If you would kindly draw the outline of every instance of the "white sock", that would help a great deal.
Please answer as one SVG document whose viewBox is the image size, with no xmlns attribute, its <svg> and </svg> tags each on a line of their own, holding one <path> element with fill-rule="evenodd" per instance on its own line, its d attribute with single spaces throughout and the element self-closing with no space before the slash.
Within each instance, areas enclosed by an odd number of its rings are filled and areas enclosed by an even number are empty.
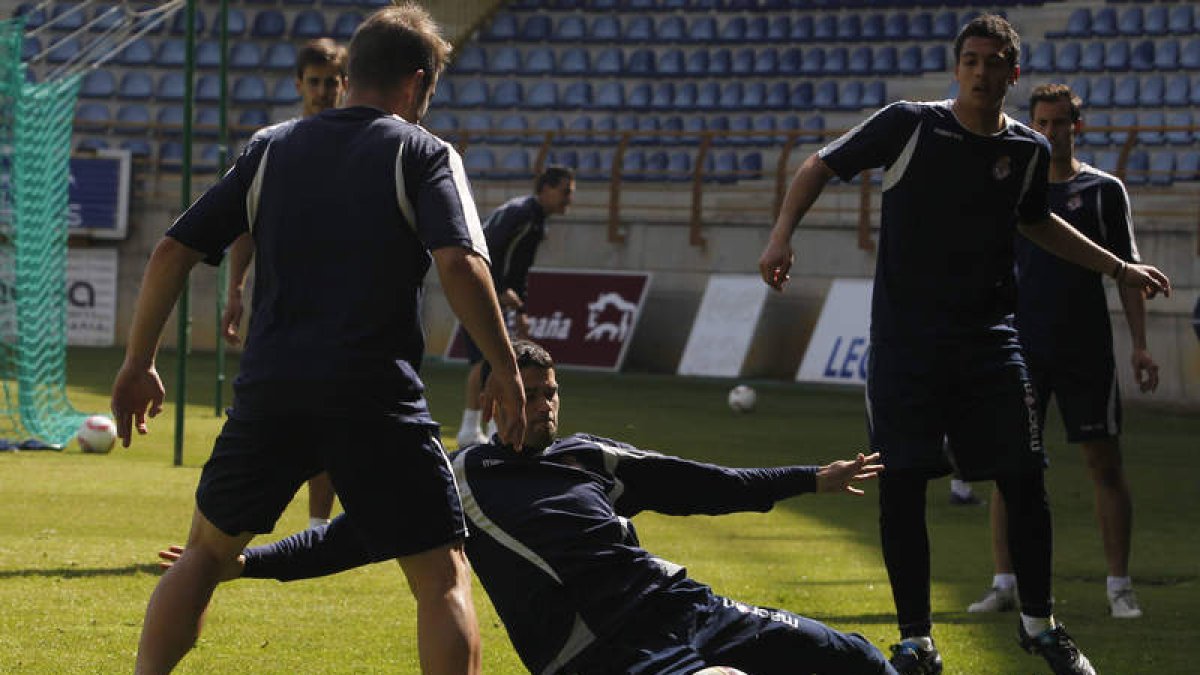
<svg viewBox="0 0 1200 675">
<path fill-rule="evenodd" d="M 964 481 L 957 479 L 951 479 L 951 492 L 959 496 L 967 496 L 973 493 L 970 485 Z"/>
<path fill-rule="evenodd" d="M 930 636 L 918 636 L 916 637 L 909 637 L 903 638 L 902 642 L 908 642 L 916 645 L 924 650 L 931 650 L 934 646 L 934 642 Z"/>
<path fill-rule="evenodd" d="M 1015 573 L 1000 573 L 994 575 L 993 582 L 993 587 L 1006 590 L 1015 588 L 1017 581 Z"/>
<path fill-rule="evenodd" d="M 1106 581 L 1107 591 L 1110 596 L 1116 595 L 1119 592 L 1132 589 L 1132 582 L 1130 576 L 1120 577 L 1108 576 Z"/>
<path fill-rule="evenodd" d="M 309 517 L 309 525 L 308 529 L 315 529 L 324 526 L 328 525 L 332 519 L 315 517 Z"/>
<path fill-rule="evenodd" d="M 497 433 L 497 426 L 494 419 L 488 422 L 487 427 L 486 435 L 490 438 Z"/>
<path fill-rule="evenodd" d="M 1057 625 L 1053 617 L 1045 618 L 1028 616 L 1022 613 L 1021 618 L 1022 625 L 1026 634 L 1032 637 L 1036 636 Z"/>
<path fill-rule="evenodd" d="M 480 426 L 481 410 L 477 409 L 464 409 L 463 414 L 462 422 L 460 426 L 460 431 L 467 430 L 473 430 L 478 433 Z"/>
</svg>

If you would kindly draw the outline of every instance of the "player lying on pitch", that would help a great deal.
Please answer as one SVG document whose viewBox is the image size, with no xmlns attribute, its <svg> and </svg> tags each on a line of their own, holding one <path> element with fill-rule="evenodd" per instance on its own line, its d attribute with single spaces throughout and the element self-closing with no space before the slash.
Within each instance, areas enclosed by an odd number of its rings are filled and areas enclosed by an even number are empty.
<svg viewBox="0 0 1200 675">
<path fill-rule="evenodd" d="M 627 674 L 693 673 L 708 666 L 729 665 L 755 675 L 781 674 L 896 675 L 880 651 L 860 635 L 839 632 L 819 622 L 782 610 L 757 607 L 716 595 L 709 587 L 689 578 L 683 567 L 656 557 L 641 547 L 629 517 L 646 510 L 675 515 L 768 511 L 779 500 L 808 492 L 863 493 L 854 483 L 874 478 L 881 469 L 875 454 L 818 466 L 733 469 L 642 451 L 624 443 L 585 434 L 556 438 L 560 400 L 552 357 L 541 347 L 526 340 L 513 344 L 525 388 L 528 428 L 522 453 L 494 442 L 468 447 L 451 457 L 458 485 L 471 528 L 466 551 L 523 662 L 532 673 Z M 352 519 L 343 514 L 326 527 L 305 531 L 273 544 L 247 549 L 227 577 L 273 578 L 284 581 L 321 576 L 376 562 L 361 543 Z M 160 554 L 168 567 L 182 549 L 175 547 Z"/>
</svg>

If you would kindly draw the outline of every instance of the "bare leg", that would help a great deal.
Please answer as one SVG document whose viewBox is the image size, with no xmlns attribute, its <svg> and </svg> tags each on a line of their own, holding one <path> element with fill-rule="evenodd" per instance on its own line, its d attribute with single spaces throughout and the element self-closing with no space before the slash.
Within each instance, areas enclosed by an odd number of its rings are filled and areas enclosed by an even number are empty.
<svg viewBox="0 0 1200 675">
<path fill-rule="evenodd" d="M 1109 576 L 1127 577 L 1131 545 L 1132 513 L 1131 493 L 1123 469 L 1118 440 L 1113 438 L 1082 442 L 1082 448 L 1095 487 L 1095 511 L 1099 523 Z"/>
<path fill-rule="evenodd" d="M 198 637 L 206 608 L 218 583 L 236 577 L 240 572 L 239 556 L 254 534 L 244 532 L 235 537 L 223 534 L 196 509 L 185 550 L 177 562 L 163 575 L 151 597 L 146 612 L 137 655 L 136 674 L 146 675 L 170 672 L 191 648 Z"/>
<path fill-rule="evenodd" d="M 1013 568 L 1008 545 L 1008 523 L 1006 507 L 1002 493 L 999 489 L 994 489 L 990 509 L 992 548 L 995 574 L 1013 574 Z"/>
<path fill-rule="evenodd" d="M 335 493 L 333 485 L 328 473 L 323 472 L 310 478 L 308 482 L 309 504 L 309 517 L 323 519 L 328 521 L 331 517 Z"/>
<path fill-rule="evenodd" d="M 478 674 L 481 669 L 481 646 L 472 598 L 470 569 L 461 542 L 398 559 L 418 604 L 418 642 L 422 672 L 426 675 L 443 675 Z"/>
</svg>

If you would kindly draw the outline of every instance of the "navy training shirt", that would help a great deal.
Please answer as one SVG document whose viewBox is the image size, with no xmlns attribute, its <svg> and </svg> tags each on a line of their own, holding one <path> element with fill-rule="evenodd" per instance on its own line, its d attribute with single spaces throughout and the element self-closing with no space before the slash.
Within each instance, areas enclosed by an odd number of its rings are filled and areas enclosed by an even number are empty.
<svg viewBox="0 0 1200 675">
<path fill-rule="evenodd" d="M 498 613 L 520 658 L 531 673 L 550 675 L 570 672 L 570 661 L 590 650 L 604 650 L 606 641 L 654 595 L 673 592 L 687 578 L 685 568 L 656 557 L 641 547 L 629 517 L 646 510 L 675 515 L 767 511 L 779 500 L 816 489 L 816 467 L 732 469 L 639 450 L 623 443 L 582 433 L 558 440 L 541 454 L 520 454 L 494 444 L 475 445 L 451 457 L 471 533 L 466 542 L 468 557 Z M 278 542 L 247 550 L 244 576 L 288 580 L 333 573 L 373 561 L 344 514 L 326 528 L 305 531 Z"/>
<path fill-rule="evenodd" d="M 488 249 L 492 256 L 492 278 L 498 294 L 510 288 L 524 301 L 527 296 L 527 277 L 534 260 L 538 247 L 545 238 L 546 230 L 546 214 L 535 196 L 513 198 L 498 208 L 488 217 L 483 226 Z"/>
<path fill-rule="evenodd" d="M 1017 237 L 1018 308 L 1016 316 L 1022 344 L 1028 352 L 1065 364 L 1077 364 L 1084 369 L 1113 359 L 1111 324 L 1101 274 L 1062 260 L 1022 237 Z M 1082 163 L 1079 171 L 1066 182 L 1050 182 L 1048 195 L 1052 210 L 1095 243 L 1127 262 L 1141 262 L 1133 234 L 1129 200 L 1123 184 L 1116 177 Z"/>
<path fill-rule="evenodd" d="M 423 280 L 432 261 L 431 250 L 458 245 L 487 258 L 487 248 L 459 155 L 452 147 L 416 125 L 372 107 L 331 109 L 309 118 L 281 123 L 257 133 L 229 172 L 178 219 L 166 235 L 203 254 L 215 265 L 232 241 L 248 230 L 256 243 L 253 309 L 230 415 L 244 419 L 285 414 L 341 416 L 383 412 L 414 422 L 431 422 L 418 372 L 424 349 L 420 310 Z"/>
<path fill-rule="evenodd" d="M 1046 195 L 1049 143 L 1038 133 L 1006 116 L 1004 128 L 992 136 L 977 135 L 961 125 L 951 110 L 952 101 L 935 102 L 898 102 L 887 106 L 820 151 L 818 156 L 845 182 L 868 168 L 884 167 L 880 236 L 872 305 L 871 337 L 874 342 L 959 338 L 993 332 L 1012 333 L 1015 292 L 1013 239 L 1018 220 L 1035 221 L 1050 215 Z"/>
</svg>

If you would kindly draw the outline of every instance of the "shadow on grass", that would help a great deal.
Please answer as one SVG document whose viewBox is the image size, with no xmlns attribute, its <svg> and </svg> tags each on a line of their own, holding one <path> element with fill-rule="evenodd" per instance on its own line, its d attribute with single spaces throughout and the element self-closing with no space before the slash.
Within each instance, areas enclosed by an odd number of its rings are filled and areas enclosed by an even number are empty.
<svg viewBox="0 0 1200 675">
<path fill-rule="evenodd" d="M 158 574 L 160 569 L 157 563 L 134 564 L 117 567 L 103 568 L 91 568 L 69 567 L 7 570 L 0 570 L 0 580 L 7 579 L 36 578 L 60 578 L 65 579 L 122 576 L 130 576 L 144 573 L 151 574 Z"/>
</svg>

